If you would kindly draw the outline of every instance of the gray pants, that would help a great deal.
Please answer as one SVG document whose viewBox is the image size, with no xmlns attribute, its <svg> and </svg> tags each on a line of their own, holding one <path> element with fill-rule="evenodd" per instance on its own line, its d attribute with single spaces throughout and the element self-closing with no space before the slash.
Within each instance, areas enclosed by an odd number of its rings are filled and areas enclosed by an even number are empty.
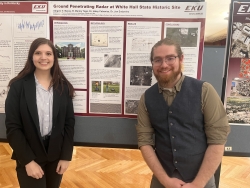
<svg viewBox="0 0 250 188">
<path fill-rule="evenodd" d="M 153 174 L 153 176 L 151 182 L 150 188 L 165 188 L 158 180 Z M 208 181 L 208 182 L 204 188 L 216 188 L 214 176 Z M 178 171 L 174 171 L 173 177 L 180 179 L 182 179 L 181 176 Z"/>
</svg>

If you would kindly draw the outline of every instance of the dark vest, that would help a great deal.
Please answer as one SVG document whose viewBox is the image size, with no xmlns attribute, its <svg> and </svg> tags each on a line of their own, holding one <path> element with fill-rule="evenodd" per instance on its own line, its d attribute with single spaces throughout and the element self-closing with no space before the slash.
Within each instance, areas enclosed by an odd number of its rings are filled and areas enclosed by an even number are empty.
<svg viewBox="0 0 250 188">
<path fill-rule="evenodd" d="M 168 106 L 164 99 L 163 94 L 159 92 L 158 85 L 157 83 L 145 91 L 145 103 L 148 111 L 151 124 L 155 131 L 155 151 L 158 158 L 163 167 L 169 176 L 172 176 L 174 170 L 177 169 L 181 175 L 184 181 L 188 182 L 193 180 L 197 174 L 202 162 L 207 146 L 207 141 L 204 129 L 204 123 L 202 111 L 201 100 L 202 86 L 203 82 L 187 76 L 186 75 L 181 87 L 181 91 L 177 92 L 176 96 L 170 107 Z"/>
</svg>

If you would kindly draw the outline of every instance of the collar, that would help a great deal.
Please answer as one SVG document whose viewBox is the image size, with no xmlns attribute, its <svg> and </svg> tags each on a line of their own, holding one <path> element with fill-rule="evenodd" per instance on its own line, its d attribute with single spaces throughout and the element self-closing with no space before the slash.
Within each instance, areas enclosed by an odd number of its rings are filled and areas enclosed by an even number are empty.
<svg viewBox="0 0 250 188">
<path fill-rule="evenodd" d="M 180 91 L 181 89 L 182 84 L 185 77 L 186 76 L 181 73 L 181 77 L 173 88 L 164 88 L 160 87 L 160 86 L 158 83 L 159 93 L 161 93 L 166 90 L 170 91 L 171 92 L 175 92 L 175 93 Z"/>
<path fill-rule="evenodd" d="M 34 72 L 34 76 L 36 85 L 37 86 L 42 89 L 46 91 L 51 92 L 53 90 L 53 86 L 49 88 L 49 90 L 44 89 L 44 88 L 39 82 Z"/>
</svg>

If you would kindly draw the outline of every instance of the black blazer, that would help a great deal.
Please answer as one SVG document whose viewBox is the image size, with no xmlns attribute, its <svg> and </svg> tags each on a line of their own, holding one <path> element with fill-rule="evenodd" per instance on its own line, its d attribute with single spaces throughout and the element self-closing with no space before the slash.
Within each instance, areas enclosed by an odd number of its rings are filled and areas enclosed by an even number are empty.
<svg viewBox="0 0 250 188">
<path fill-rule="evenodd" d="M 61 94 L 61 86 L 57 89 L 53 88 L 53 108 L 52 131 L 49 144 L 48 153 L 45 150 L 40 131 L 36 100 L 36 87 L 34 75 L 33 73 L 21 79 L 12 83 L 5 102 L 5 105 L 7 136 L 9 143 L 13 150 L 12 159 L 18 160 L 20 164 L 25 165 L 33 160 L 39 163 L 44 161 L 65 160 L 72 160 L 74 128 L 75 121 L 72 100 L 69 95 L 69 91 L 66 83 L 63 88 L 63 92 Z"/>
</svg>

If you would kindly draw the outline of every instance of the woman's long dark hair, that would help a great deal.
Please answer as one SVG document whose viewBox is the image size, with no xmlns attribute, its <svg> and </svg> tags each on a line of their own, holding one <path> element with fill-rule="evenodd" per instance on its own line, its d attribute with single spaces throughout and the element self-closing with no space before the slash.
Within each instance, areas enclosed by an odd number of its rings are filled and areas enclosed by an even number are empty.
<svg viewBox="0 0 250 188">
<path fill-rule="evenodd" d="M 61 91 L 62 93 L 63 91 L 64 83 L 66 83 L 68 87 L 70 97 L 73 98 L 74 96 L 74 89 L 72 85 L 66 78 L 62 72 L 59 66 L 58 59 L 55 47 L 51 41 L 45 38 L 37 38 L 31 43 L 29 51 L 27 60 L 25 66 L 22 70 L 17 76 L 10 80 L 8 87 L 10 87 L 12 83 L 24 77 L 29 74 L 34 73 L 34 72 L 36 68 L 32 60 L 33 59 L 33 55 L 36 49 L 41 45 L 46 44 L 50 46 L 52 50 L 54 57 L 54 63 L 50 71 L 52 78 L 50 85 L 51 88 L 53 86 L 56 90 L 60 85 Z"/>
</svg>

